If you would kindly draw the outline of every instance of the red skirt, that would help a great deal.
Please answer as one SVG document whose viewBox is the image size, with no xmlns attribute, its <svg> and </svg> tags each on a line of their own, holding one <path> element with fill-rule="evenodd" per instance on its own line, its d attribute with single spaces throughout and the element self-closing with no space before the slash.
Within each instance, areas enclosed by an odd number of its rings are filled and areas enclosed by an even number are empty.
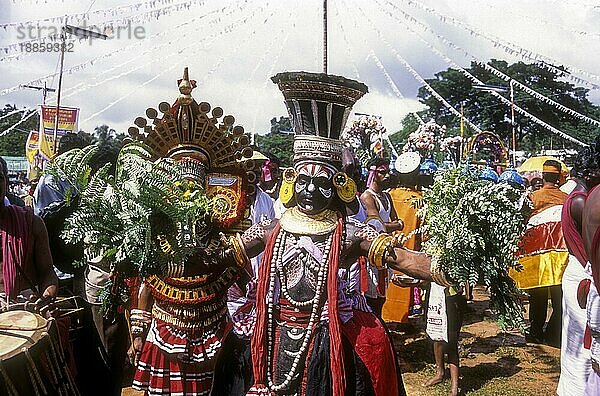
<svg viewBox="0 0 600 396">
<path fill-rule="evenodd" d="M 200 396 L 209 394 L 212 385 L 216 356 L 221 347 L 222 340 L 226 334 L 227 326 L 223 323 L 218 324 L 197 334 L 191 332 L 180 330 L 158 319 L 153 319 L 149 333 L 143 347 L 142 352 L 133 381 L 133 388 L 138 390 L 146 391 L 149 396 L 164 395 Z"/>
</svg>

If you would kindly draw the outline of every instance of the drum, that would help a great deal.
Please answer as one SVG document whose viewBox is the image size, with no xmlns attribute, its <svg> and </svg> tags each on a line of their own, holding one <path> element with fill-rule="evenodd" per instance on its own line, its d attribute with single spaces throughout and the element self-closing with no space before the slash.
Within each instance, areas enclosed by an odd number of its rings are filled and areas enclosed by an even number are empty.
<svg viewBox="0 0 600 396">
<path fill-rule="evenodd" d="M 53 319 L 47 320 L 35 313 L 19 310 L 0 312 L 0 394 L 11 396 L 24 395 L 79 395 L 69 370 L 60 344 L 58 339 L 56 323 Z"/>
</svg>

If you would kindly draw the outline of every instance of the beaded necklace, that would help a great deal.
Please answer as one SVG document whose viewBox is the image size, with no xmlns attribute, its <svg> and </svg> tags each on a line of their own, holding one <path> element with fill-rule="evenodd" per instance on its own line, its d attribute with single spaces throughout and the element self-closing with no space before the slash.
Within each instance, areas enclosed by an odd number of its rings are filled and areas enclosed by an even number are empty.
<svg viewBox="0 0 600 396">
<path fill-rule="evenodd" d="M 314 298 L 306 302 L 299 302 L 290 298 L 283 286 L 284 282 L 280 282 L 282 292 L 292 305 L 296 307 L 312 305 L 311 312 L 308 325 L 304 333 L 301 346 L 299 350 L 295 355 L 290 370 L 285 376 L 284 381 L 280 384 L 275 384 L 271 374 L 274 333 L 273 335 L 274 325 L 273 307 L 274 305 L 275 284 L 278 264 L 281 260 L 285 247 L 285 243 L 288 237 L 288 232 L 281 230 L 275 242 L 270 269 L 269 285 L 267 297 L 267 338 L 268 342 L 267 365 L 267 377 L 269 388 L 273 391 L 277 392 L 287 388 L 298 374 L 299 363 L 307 350 L 311 339 L 314 327 L 321 313 L 320 301 L 325 289 L 326 281 L 328 273 L 328 262 L 333 233 L 328 237 L 323 259 L 318 268 L 317 285 Z"/>
<path fill-rule="evenodd" d="M 312 299 L 305 301 L 298 301 L 290 296 L 288 286 L 288 278 L 281 259 L 276 261 L 276 266 L 281 278 L 280 287 L 283 296 L 289 301 L 291 305 L 297 308 L 306 307 L 312 305 L 315 299 L 317 299 L 317 293 Z M 320 271 L 322 270 L 323 264 L 315 261 L 310 255 L 306 254 L 303 258 L 301 254 L 295 259 L 299 260 L 303 260 L 305 263 L 300 263 L 301 267 L 303 265 L 309 269 L 317 269 L 317 279 Z M 330 251 L 333 233 L 325 242 L 323 257 L 324 262 L 326 263 Z M 285 252 L 285 243 L 282 248 L 280 246 L 280 252 Z"/>
</svg>

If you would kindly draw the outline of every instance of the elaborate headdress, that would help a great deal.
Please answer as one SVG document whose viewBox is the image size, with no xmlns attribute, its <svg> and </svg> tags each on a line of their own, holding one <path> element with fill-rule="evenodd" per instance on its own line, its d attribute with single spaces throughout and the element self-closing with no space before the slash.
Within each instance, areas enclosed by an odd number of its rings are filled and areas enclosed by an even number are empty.
<svg viewBox="0 0 600 396">
<path fill-rule="evenodd" d="M 352 108 L 356 101 L 369 91 L 367 86 L 359 82 L 342 77 L 320 73 L 298 72 L 288 72 L 275 75 L 272 79 L 283 93 L 288 111 L 291 118 L 295 134 L 294 143 L 294 164 L 304 161 L 319 162 L 333 166 L 338 172 L 341 168 L 342 143 L 339 139 Z"/>
<path fill-rule="evenodd" d="M 254 193 L 258 178 L 254 170 L 254 161 L 250 159 L 253 153 L 242 126 L 234 126 L 235 118 L 231 115 L 227 115 L 220 120 L 223 115 L 223 109 L 217 106 L 211 110 L 211 105 L 206 102 L 197 103 L 191 96 L 191 92 L 195 85 L 195 81 L 189 79 L 187 66 L 182 79 L 178 81 L 180 95 L 172 106 L 165 102 L 160 103 L 158 108 L 162 115 L 154 108 L 146 109 L 146 115 L 150 122 L 145 117 L 137 117 L 128 131 L 131 137 L 148 145 L 157 157 L 170 157 L 182 163 L 185 176 L 203 184 L 207 195 L 213 199 L 214 218 L 221 227 L 229 227 L 245 218 L 246 196 Z"/>
<path fill-rule="evenodd" d="M 297 72 L 285 72 L 272 76 L 272 81 L 277 84 L 285 99 L 285 103 L 292 121 L 295 134 L 293 152 L 293 159 L 295 168 L 307 162 L 323 164 L 333 170 L 336 175 L 334 181 L 339 197 L 346 202 L 350 202 L 355 199 L 356 187 L 351 179 L 341 172 L 342 164 L 342 151 L 343 145 L 340 140 L 340 136 L 355 102 L 368 92 L 368 88 L 365 84 L 339 76 L 330 75 L 321 73 Z M 289 194 L 280 194 L 284 204 L 291 199 L 293 192 L 292 187 L 295 176 L 289 172 L 284 174 L 282 193 L 286 190 Z"/>
</svg>

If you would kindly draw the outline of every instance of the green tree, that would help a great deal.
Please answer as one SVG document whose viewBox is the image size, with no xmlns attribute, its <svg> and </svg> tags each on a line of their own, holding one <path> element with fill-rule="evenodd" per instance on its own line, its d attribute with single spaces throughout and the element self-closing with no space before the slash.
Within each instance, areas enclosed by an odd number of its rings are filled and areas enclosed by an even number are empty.
<svg viewBox="0 0 600 396">
<path fill-rule="evenodd" d="M 482 128 L 497 133 L 506 144 L 511 140 L 510 109 L 488 92 L 473 89 L 471 81 L 459 71 L 451 68 L 436 74 L 434 78 L 427 81 L 437 92 L 457 109 L 463 103 L 465 117 L 477 124 Z M 536 65 L 520 62 L 509 65 L 505 60 L 490 60 L 490 65 L 548 97 L 574 110 L 600 120 L 600 107 L 593 105 L 587 98 L 588 90 L 560 80 L 560 75 Z M 526 111 L 547 123 L 584 142 L 593 142 L 600 129 L 563 112 L 515 88 L 515 103 Z M 549 148 L 552 141 L 553 147 L 578 148 L 575 144 L 556 135 L 523 116 L 515 114 L 517 148 L 535 152 L 543 147 Z M 422 86 L 417 96 L 428 108 L 420 113 L 425 119 L 434 118 L 437 123 L 456 128 L 460 120 L 449 111 Z M 486 84 L 508 86 L 505 81 L 495 76 L 476 63 L 472 63 L 468 71 Z M 500 94 L 510 99 L 509 92 Z"/>
<path fill-rule="evenodd" d="M 412 133 L 417 130 L 420 124 L 416 118 L 413 114 L 407 114 L 402 121 L 402 129 L 399 130 L 389 135 L 390 140 L 394 145 L 396 149 L 400 151 L 408 139 L 408 136 Z"/>
<path fill-rule="evenodd" d="M 293 136 L 291 122 L 288 117 L 280 117 L 280 119 L 272 118 L 271 121 L 271 132 L 265 135 L 255 135 L 255 144 L 258 150 L 262 152 L 267 152 L 272 154 L 280 160 L 283 167 L 287 167 L 292 166 Z"/>
<path fill-rule="evenodd" d="M 25 156 L 25 146 L 30 130 L 39 130 L 39 115 L 33 115 L 14 129 L 4 135 L 0 136 L 0 155 L 5 156 Z M 20 121 L 23 114 L 29 115 L 29 112 L 21 112 L 12 115 L 0 120 L 0 134 L 16 124 Z M 6 104 L 3 109 L 0 109 L 0 117 L 18 109 L 15 105 Z"/>
<path fill-rule="evenodd" d="M 290 118 L 281 116 L 278 121 L 275 117 L 271 119 L 271 133 L 276 132 L 285 132 L 289 133 L 293 132 L 293 131 Z"/>
</svg>

